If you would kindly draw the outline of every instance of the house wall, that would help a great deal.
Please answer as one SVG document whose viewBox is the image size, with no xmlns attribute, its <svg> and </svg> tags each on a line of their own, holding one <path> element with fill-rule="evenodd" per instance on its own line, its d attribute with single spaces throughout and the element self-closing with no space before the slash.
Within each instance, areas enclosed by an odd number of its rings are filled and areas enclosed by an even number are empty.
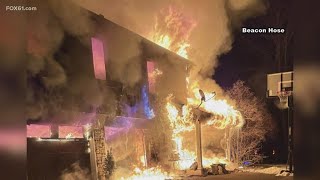
<svg viewBox="0 0 320 180">
<path fill-rule="evenodd" d="M 62 176 L 64 171 L 72 171 L 72 164 L 76 163 L 80 166 L 84 173 L 90 175 L 90 155 L 86 152 L 88 145 L 88 141 L 83 139 L 79 139 L 67 141 L 48 141 L 44 139 L 40 141 L 36 138 L 27 138 L 27 173 L 28 179 L 36 180 L 40 180 L 44 179 L 49 180 L 54 180 L 58 179 Z"/>
</svg>

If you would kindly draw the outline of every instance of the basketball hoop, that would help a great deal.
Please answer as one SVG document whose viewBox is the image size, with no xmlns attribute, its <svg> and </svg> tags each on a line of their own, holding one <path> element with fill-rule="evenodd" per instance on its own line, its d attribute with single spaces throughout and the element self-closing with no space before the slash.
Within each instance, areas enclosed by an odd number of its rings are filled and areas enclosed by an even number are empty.
<svg viewBox="0 0 320 180">
<path fill-rule="evenodd" d="M 291 91 L 280 91 L 276 93 L 278 94 L 277 95 L 280 101 L 280 104 L 284 105 L 286 109 L 287 107 L 288 109 L 288 97 L 292 94 Z"/>
<path fill-rule="evenodd" d="M 278 97 L 280 101 L 276 101 L 275 104 L 279 109 L 284 110 L 286 109 L 287 113 L 287 122 L 288 134 L 287 138 L 288 142 L 288 160 L 289 172 L 293 172 L 293 139 L 294 139 L 293 132 L 293 115 L 294 105 L 292 101 L 293 101 L 294 79 L 294 73 L 293 71 L 289 71 L 287 72 L 283 72 L 268 74 L 267 77 L 267 98 L 271 98 Z"/>
</svg>

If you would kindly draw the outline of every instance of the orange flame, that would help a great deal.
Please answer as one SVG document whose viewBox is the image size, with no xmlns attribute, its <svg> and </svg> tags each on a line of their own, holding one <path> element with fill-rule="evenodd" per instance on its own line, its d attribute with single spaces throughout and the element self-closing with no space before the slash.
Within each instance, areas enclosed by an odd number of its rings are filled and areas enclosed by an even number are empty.
<svg viewBox="0 0 320 180">
<path fill-rule="evenodd" d="M 208 120 L 205 125 L 212 125 L 216 128 L 220 129 L 224 129 L 228 127 L 236 127 L 240 128 L 243 126 L 244 122 L 243 118 L 240 112 L 230 105 L 228 103 L 225 99 L 217 99 L 211 94 L 213 93 L 205 92 L 204 93 L 207 98 L 213 97 L 209 99 L 201 104 L 201 98 L 199 93 L 199 88 L 197 87 L 193 87 L 192 91 L 193 95 L 196 98 L 187 98 L 188 104 L 195 106 L 201 105 L 199 108 L 206 112 L 213 114 L 213 115 L 212 119 Z"/>
<path fill-rule="evenodd" d="M 154 32 L 151 38 L 152 41 L 161 46 L 169 50 L 174 52 L 183 57 L 187 59 L 189 58 L 187 49 L 190 47 L 189 38 L 191 32 L 196 25 L 193 19 L 187 17 L 181 12 L 171 6 L 167 9 L 163 9 L 157 17 L 155 26 L 154 27 Z"/>
<path fill-rule="evenodd" d="M 184 134 L 182 133 L 194 131 L 195 127 L 193 120 L 192 108 L 197 107 L 206 112 L 212 114 L 212 118 L 204 123 L 205 125 L 220 129 L 224 129 L 230 127 L 236 127 L 241 128 L 244 122 L 240 112 L 235 109 L 224 99 L 211 98 L 204 102 L 201 102 L 201 98 L 198 93 L 200 88 L 197 81 L 188 77 L 186 77 L 187 90 L 191 96 L 187 98 L 187 105 L 182 106 L 180 111 L 172 102 L 173 95 L 168 95 L 166 107 L 168 119 L 170 122 L 170 126 L 172 130 L 172 139 L 175 145 L 175 150 L 179 157 L 178 164 L 178 169 L 187 169 L 193 164 L 196 158 L 196 153 L 183 145 Z M 188 51 L 191 46 L 189 42 L 189 37 L 196 24 L 192 19 L 185 16 L 179 11 L 172 7 L 162 11 L 157 17 L 153 33 L 150 39 L 159 45 L 189 60 L 189 53 Z M 203 166 L 207 167 L 213 163 L 227 163 L 226 158 L 210 157 L 203 156 Z M 204 93 L 206 97 L 212 97 L 210 93 L 205 91 Z"/>
<path fill-rule="evenodd" d="M 181 170 L 188 169 L 195 161 L 197 157 L 195 152 L 187 148 L 190 148 L 188 147 L 183 147 L 183 133 L 185 132 L 189 132 L 194 130 L 193 116 L 191 110 L 191 106 L 189 105 L 184 105 L 182 108 L 182 112 L 180 113 L 178 109 L 172 103 L 173 96 L 169 95 L 167 99 L 166 109 L 168 114 L 168 118 L 170 122 L 170 126 L 172 129 L 172 139 L 176 146 L 175 150 L 179 156 L 179 160 L 177 162 L 178 168 Z M 202 161 L 204 167 L 209 167 L 211 164 L 216 163 L 222 163 L 226 164 L 227 160 L 224 158 L 212 157 L 208 157 L 204 156 Z M 206 124 L 210 125 L 212 124 L 208 123 Z"/>
</svg>

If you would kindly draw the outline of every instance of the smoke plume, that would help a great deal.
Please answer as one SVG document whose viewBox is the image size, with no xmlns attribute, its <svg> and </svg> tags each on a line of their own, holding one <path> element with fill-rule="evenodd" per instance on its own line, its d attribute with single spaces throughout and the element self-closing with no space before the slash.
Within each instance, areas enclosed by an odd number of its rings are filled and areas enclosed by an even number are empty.
<svg viewBox="0 0 320 180">
<path fill-rule="evenodd" d="M 131 88 L 133 88 L 142 78 L 141 74 L 142 70 L 141 68 L 142 60 L 142 50 L 140 46 L 137 42 L 138 40 L 136 36 L 132 36 L 130 35 L 132 32 L 121 29 L 115 26 L 110 26 L 112 27 L 108 27 L 108 31 L 101 33 L 101 37 L 106 43 L 107 48 L 108 52 L 107 51 L 109 57 L 107 70 L 109 75 L 111 79 L 118 81 Z M 112 36 L 108 35 L 109 31 L 112 31 Z M 107 37 L 107 39 L 104 38 Z"/>
<path fill-rule="evenodd" d="M 261 14 L 265 11 L 266 7 L 264 0 L 255 1 L 257 0 L 204 0 L 200 1 L 190 0 L 178 0 L 174 1 L 166 0 L 150 1 L 146 0 L 128 1 L 117 1 L 107 0 L 102 2 L 97 0 L 91 1 L 78 1 L 80 5 L 99 14 L 102 14 L 106 18 L 145 37 L 150 39 L 150 33 L 160 33 L 165 31 L 153 32 L 155 25 L 160 25 L 165 29 L 164 24 L 159 24 L 159 18 L 157 24 L 157 19 L 172 5 L 182 13 L 179 17 L 183 16 L 192 18 L 195 22 L 196 26 L 193 27 L 193 23 L 189 21 L 183 21 L 177 24 L 177 28 L 185 28 L 179 32 L 186 32 L 187 26 L 192 26 L 191 30 L 188 34 L 190 42 L 190 54 L 189 58 L 195 65 L 192 70 L 191 77 L 195 80 L 199 81 L 201 88 L 213 90 L 219 92 L 223 92 L 219 86 L 211 78 L 214 73 L 214 69 L 218 66 L 218 57 L 222 54 L 228 52 L 232 47 L 233 38 L 232 34 L 233 28 L 239 27 L 242 21 L 249 17 Z M 174 34 L 177 35 L 186 35 L 184 34 Z"/>
<path fill-rule="evenodd" d="M 235 28 L 239 28 L 244 20 L 255 15 L 263 13 L 266 7 L 264 1 L 250 0 L 203 0 L 199 1 L 193 0 L 175 0 L 177 1 L 163 0 L 152 1 L 144 0 L 128 1 L 122 0 L 114 1 L 110 0 L 102 1 L 95 0 L 91 1 L 78 1 L 80 5 L 98 14 L 102 14 L 106 18 L 154 42 L 154 36 L 159 37 L 164 44 L 160 43 L 160 45 L 169 49 L 174 52 L 179 51 L 181 43 L 188 44 L 188 58 L 191 62 L 190 77 L 190 83 L 197 82 L 199 87 L 207 92 L 216 92 L 218 100 L 225 94 L 223 90 L 212 78 L 215 69 L 219 64 L 218 60 L 221 55 L 231 50 L 233 41 L 233 32 Z M 210 156 L 214 155 L 218 156 L 223 154 L 223 150 L 212 148 L 210 142 L 205 140 L 212 139 L 211 134 L 204 138 L 206 148 L 204 154 Z M 169 35 L 172 41 L 167 46 L 168 42 L 162 35 Z M 179 87 L 175 84 L 177 89 L 186 87 Z M 216 144 L 220 144 L 217 138 Z M 183 136 L 192 138 L 194 136 Z M 228 96 L 224 98 L 229 100 Z M 119 63 L 124 64 L 120 60 Z"/>
<path fill-rule="evenodd" d="M 93 30 L 93 24 L 88 11 L 74 4 L 72 1 L 51 0 L 47 2 L 30 2 L 30 6 L 36 6 L 38 10 L 28 15 L 27 22 L 27 51 L 28 57 L 26 62 L 28 83 L 27 84 L 27 119 L 45 118 L 58 112 L 62 107 L 75 102 L 69 97 L 74 96 L 80 96 L 84 100 L 78 100 L 77 104 L 84 104 L 88 106 L 98 107 L 102 103 L 104 97 L 98 83 L 93 79 L 87 78 L 89 73 L 86 66 L 88 57 L 81 57 L 81 53 L 76 52 L 71 48 L 66 53 L 59 51 L 65 39 L 65 33 L 80 41 L 83 47 L 89 48 L 88 39 L 92 36 Z M 67 74 L 65 73 L 71 69 L 72 73 Z M 77 56 L 68 57 L 72 53 Z M 111 93 L 110 97 L 113 97 Z M 77 57 L 77 59 L 72 58 Z"/>
<path fill-rule="evenodd" d="M 178 38 L 188 40 L 190 53 L 189 59 L 194 65 L 190 72 L 191 80 L 197 81 L 202 89 L 209 91 L 215 91 L 219 95 L 223 94 L 222 90 L 211 78 L 214 73 L 214 69 L 218 64 L 218 56 L 230 50 L 232 43 L 232 22 L 240 21 L 263 10 L 261 2 L 249 0 L 245 1 L 214 1 L 206 0 L 202 1 L 182 0 L 172 1 L 166 0 L 150 2 L 146 0 L 130 1 L 69 1 L 52 1 L 45 3 L 37 3 L 38 10 L 28 16 L 27 29 L 28 54 L 27 65 L 28 78 L 38 82 L 28 83 L 27 102 L 27 116 L 31 118 L 38 118 L 56 113 L 62 105 L 74 103 L 83 104 L 89 107 L 98 107 L 106 100 L 113 102 L 114 96 L 93 79 L 88 78 L 89 73 L 83 62 L 86 57 L 81 57 L 80 53 L 68 48 L 74 56 L 61 52 L 57 57 L 56 53 L 65 39 L 64 35 L 66 33 L 78 39 L 84 47 L 88 47 L 88 38 L 92 36 L 94 30 L 93 25 L 89 12 L 72 3 L 77 3 L 98 14 L 103 14 L 106 18 L 151 40 L 150 34 L 163 33 L 169 30 L 174 38 L 172 48 L 177 49 Z M 126 43 L 127 51 L 117 52 L 125 43 L 131 41 L 126 39 L 121 40 L 121 36 L 117 36 L 116 40 L 112 41 L 112 46 L 108 47 L 110 55 L 114 58 L 109 65 L 110 77 L 121 82 L 130 88 L 134 88 L 135 84 L 141 80 L 141 54 L 134 54 L 142 51 L 135 44 Z M 235 20 L 240 15 L 232 16 L 235 12 L 245 12 L 244 18 Z M 178 19 L 166 19 L 166 13 L 175 14 Z M 105 91 L 109 92 L 109 98 L 103 97 Z M 71 69 L 78 69 L 70 74 L 65 74 Z M 82 97 L 76 100 L 68 98 L 72 96 Z M 174 7 L 178 11 L 174 11 L 168 7 Z M 164 25 L 170 23 L 170 28 Z M 155 28 L 160 31 L 154 32 Z M 65 95 L 60 92 L 67 92 Z"/>
<path fill-rule="evenodd" d="M 88 180 L 92 179 L 91 176 L 91 175 L 88 169 L 85 169 L 81 168 L 79 162 L 76 162 L 72 164 L 70 169 L 68 169 L 64 170 L 62 175 L 60 176 L 60 180 Z"/>
</svg>

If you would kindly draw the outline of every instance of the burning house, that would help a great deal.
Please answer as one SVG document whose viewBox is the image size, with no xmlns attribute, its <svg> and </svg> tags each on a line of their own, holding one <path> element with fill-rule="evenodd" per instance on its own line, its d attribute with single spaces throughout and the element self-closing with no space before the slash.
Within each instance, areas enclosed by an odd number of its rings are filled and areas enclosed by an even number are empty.
<svg viewBox="0 0 320 180">
<path fill-rule="evenodd" d="M 28 147 L 28 176 L 33 179 L 56 179 L 61 176 L 73 174 L 76 170 L 68 169 L 75 163 L 79 164 L 77 173 L 81 173 L 94 179 L 104 179 L 106 174 L 104 166 L 107 151 L 111 150 L 117 168 L 113 175 L 118 179 L 131 179 L 148 176 L 163 179 L 170 177 L 169 171 L 175 174 L 181 174 L 181 170 L 187 170 L 196 162 L 198 168 L 193 169 L 202 171 L 202 165 L 208 168 L 211 164 L 224 163 L 232 159 L 231 144 L 230 140 L 239 130 L 244 123 L 240 112 L 236 110 L 223 99 L 216 98 L 216 93 L 205 90 L 201 90 L 199 82 L 189 75 L 193 65 L 188 59 L 187 48 L 190 46 L 187 41 L 179 42 L 163 31 L 158 31 L 150 41 L 100 16 L 81 8 L 78 10 L 85 14 L 87 23 L 90 24 L 90 29 L 84 35 L 80 25 L 75 32 L 62 22 L 61 42 L 54 49 L 46 63 L 47 68 L 36 73 L 28 73 L 28 87 L 31 91 L 32 102 L 29 107 L 27 125 Z M 34 33 L 31 37 L 30 49 L 37 48 L 41 44 Z M 56 21 L 62 21 L 57 13 L 44 3 L 43 9 L 49 8 L 56 15 L 49 16 Z M 43 163 L 54 164 L 62 168 L 55 169 L 50 166 L 40 166 Z M 55 82 L 59 79 L 63 79 L 61 84 Z M 29 54 L 35 57 L 37 51 Z M 57 65 L 60 67 L 55 69 L 50 66 Z"/>
<path fill-rule="evenodd" d="M 39 117 L 27 119 L 28 155 L 28 176 L 33 179 L 41 178 L 50 179 L 56 179 L 61 171 L 79 160 L 81 167 L 88 169 L 95 177 L 100 176 L 101 164 L 104 158 L 97 158 L 97 151 L 112 149 L 118 167 L 121 167 L 121 162 L 128 165 L 129 162 L 146 166 L 147 160 L 147 146 L 145 142 L 144 131 L 160 112 L 156 109 L 155 102 L 158 98 L 165 99 L 170 93 L 176 97 L 176 102 L 182 104 L 186 102 L 186 85 L 185 79 L 189 63 L 182 57 L 100 16 L 82 9 L 88 13 L 94 30 L 89 37 L 80 39 L 65 31 L 63 40 L 58 48 L 54 53 L 54 58 L 61 64 L 67 77 L 66 87 L 60 88 L 58 94 L 62 99 L 60 103 L 61 108 L 54 110 L 50 109 Z M 34 95 L 42 96 L 40 89 L 44 82 L 45 74 L 28 77 L 28 86 L 34 90 Z M 51 173 L 47 174 L 49 166 L 41 166 L 40 162 L 52 165 L 60 164 L 63 169 L 50 168 Z M 99 138 L 107 144 L 102 143 L 103 150 L 97 145 L 98 141 L 92 143 L 90 137 Z M 93 126 L 90 135 L 86 135 L 85 125 Z M 86 90 L 92 92 L 81 92 Z M 106 154 L 101 152 L 103 157 Z M 84 86 L 94 86 L 87 88 Z"/>
</svg>

